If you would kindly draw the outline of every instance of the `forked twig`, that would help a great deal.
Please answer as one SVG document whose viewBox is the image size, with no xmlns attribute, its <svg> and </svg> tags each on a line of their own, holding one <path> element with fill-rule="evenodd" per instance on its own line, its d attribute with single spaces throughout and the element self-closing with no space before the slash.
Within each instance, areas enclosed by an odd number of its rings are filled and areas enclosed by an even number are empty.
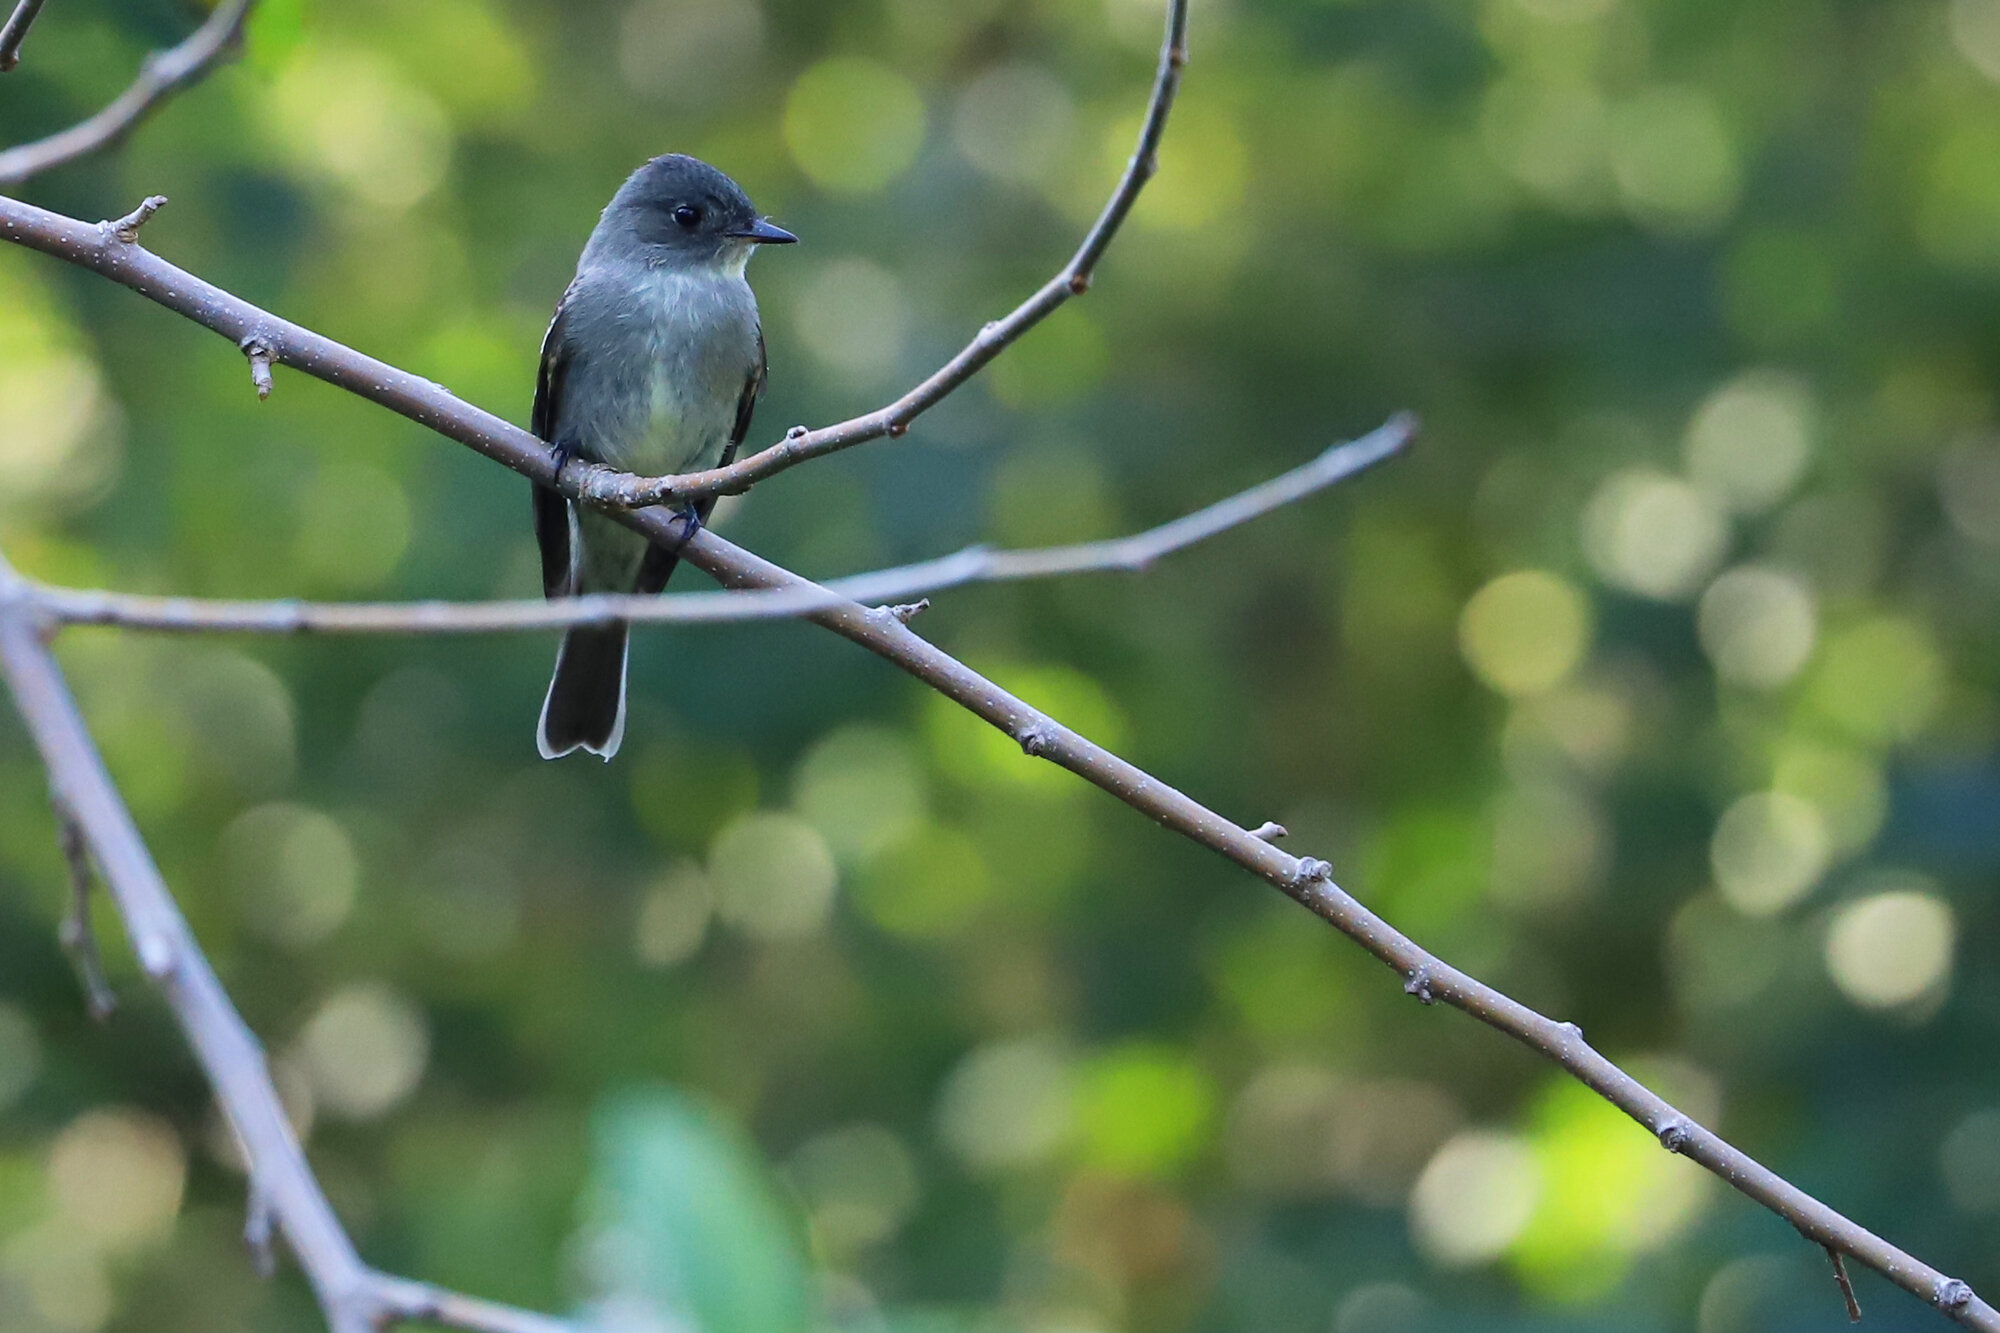
<svg viewBox="0 0 2000 1333">
<path fill-rule="evenodd" d="M 0 185 L 14 185 L 47 170 L 115 145 L 167 97 L 199 80 L 238 44 L 253 0 L 223 0 L 197 30 L 174 47 L 147 55 L 135 80 L 111 102 L 84 121 L 37 141 L 0 151 Z"/>
</svg>

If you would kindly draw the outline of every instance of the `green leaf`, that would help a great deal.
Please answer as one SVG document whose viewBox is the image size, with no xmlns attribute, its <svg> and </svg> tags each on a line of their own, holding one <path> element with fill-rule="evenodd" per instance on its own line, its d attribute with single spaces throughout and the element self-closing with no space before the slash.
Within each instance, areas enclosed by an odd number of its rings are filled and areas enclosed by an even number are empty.
<svg viewBox="0 0 2000 1333">
<path fill-rule="evenodd" d="M 812 1303 L 798 1227 L 781 1204 L 759 1156 L 734 1127 L 709 1110 L 665 1088 L 618 1095 L 599 1110 L 594 1123 L 595 1171 L 588 1225 L 588 1267 L 598 1300 L 620 1310 L 640 1309 L 712 1333 L 800 1333 L 809 1326 Z"/>
</svg>

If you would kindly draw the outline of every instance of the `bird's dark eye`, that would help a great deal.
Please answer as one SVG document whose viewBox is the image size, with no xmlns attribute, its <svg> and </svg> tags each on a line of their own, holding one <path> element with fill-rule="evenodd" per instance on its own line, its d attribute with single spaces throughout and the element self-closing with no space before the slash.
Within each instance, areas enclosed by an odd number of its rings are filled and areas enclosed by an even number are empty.
<svg viewBox="0 0 2000 1333">
<path fill-rule="evenodd" d="M 698 226 L 702 219 L 702 211 L 695 206 L 684 204 L 675 208 L 673 215 L 674 219 L 681 227 L 691 230 Z"/>
</svg>

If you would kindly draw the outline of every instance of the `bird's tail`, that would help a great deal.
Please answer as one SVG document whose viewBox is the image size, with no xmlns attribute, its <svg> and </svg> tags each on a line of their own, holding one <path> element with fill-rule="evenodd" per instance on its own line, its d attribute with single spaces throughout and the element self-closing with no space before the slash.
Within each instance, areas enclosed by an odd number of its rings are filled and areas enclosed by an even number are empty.
<svg viewBox="0 0 2000 1333">
<path fill-rule="evenodd" d="M 581 748 L 609 761 L 619 749 L 625 727 L 628 626 L 621 621 L 601 626 L 576 626 L 566 631 L 538 724 L 538 750 L 544 759 L 554 759 Z"/>
</svg>

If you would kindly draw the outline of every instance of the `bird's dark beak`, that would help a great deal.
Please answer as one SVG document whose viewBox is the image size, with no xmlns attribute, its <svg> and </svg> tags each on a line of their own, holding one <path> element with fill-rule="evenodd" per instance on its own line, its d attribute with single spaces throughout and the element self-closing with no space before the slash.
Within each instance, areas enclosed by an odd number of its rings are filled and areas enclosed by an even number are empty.
<svg viewBox="0 0 2000 1333">
<path fill-rule="evenodd" d="M 727 234 L 733 238 L 746 240 L 760 244 L 786 244 L 795 243 L 798 239 L 795 235 L 766 220 L 760 219 L 748 227 L 732 231 Z"/>
</svg>

